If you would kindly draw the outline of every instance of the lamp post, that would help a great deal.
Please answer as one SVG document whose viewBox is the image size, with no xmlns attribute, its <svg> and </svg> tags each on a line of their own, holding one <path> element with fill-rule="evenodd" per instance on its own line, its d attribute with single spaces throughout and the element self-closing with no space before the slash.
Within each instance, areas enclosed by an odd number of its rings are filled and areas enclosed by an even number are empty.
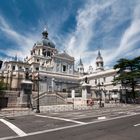
<svg viewBox="0 0 140 140">
<path fill-rule="evenodd" d="M 6 77 L 6 90 L 8 90 L 8 86 L 9 76 L 9 69 L 6 74 L 7 74 Z"/>
<path fill-rule="evenodd" d="M 36 113 L 40 113 L 40 109 L 39 100 L 39 79 L 40 81 L 39 76 L 39 71 L 38 71 L 37 84 L 37 106 Z"/>
<path fill-rule="evenodd" d="M 99 106 L 102 107 L 102 97 L 101 90 L 101 86 L 103 86 L 103 81 L 101 85 L 100 80 L 98 84 L 99 90 L 99 97 L 100 95 L 99 102 Z"/>
</svg>

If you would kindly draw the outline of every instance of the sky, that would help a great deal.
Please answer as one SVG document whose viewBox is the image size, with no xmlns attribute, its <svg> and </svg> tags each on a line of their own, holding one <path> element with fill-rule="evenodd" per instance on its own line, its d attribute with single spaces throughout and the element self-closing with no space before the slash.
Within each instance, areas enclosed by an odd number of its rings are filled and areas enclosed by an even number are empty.
<svg viewBox="0 0 140 140">
<path fill-rule="evenodd" d="M 86 71 L 90 65 L 93 66 L 94 71 L 96 69 L 95 64 L 96 59 L 99 49 L 104 60 L 105 68 L 111 68 L 115 64 L 118 59 L 122 58 L 126 58 L 131 59 L 137 56 L 140 56 L 140 0 L 4 0 L 6 1 L 0 0 L 0 59 L 8 60 L 12 58 L 17 55 L 20 60 L 22 60 L 29 55 L 34 43 L 42 38 L 42 32 L 44 28 L 47 28 L 49 34 L 49 38 L 55 45 L 57 49 L 61 52 L 65 50 L 71 56 L 75 57 L 75 63 L 77 64 L 80 58 L 81 58 L 84 64 Z"/>
</svg>

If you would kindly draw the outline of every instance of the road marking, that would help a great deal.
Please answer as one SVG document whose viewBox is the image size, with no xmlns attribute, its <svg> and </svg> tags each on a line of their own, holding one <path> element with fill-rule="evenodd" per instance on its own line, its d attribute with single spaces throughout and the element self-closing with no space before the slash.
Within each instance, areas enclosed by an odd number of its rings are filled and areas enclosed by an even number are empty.
<svg viewBox="0 0 140 140">
<path fill-rule="evenodd" d="M 5 137 L 0 138 L 0 140 L 7 140 L 17 138 L 19 138 L 18 134 L 17 136 L 13 136 Z"/>
<path fill-rule="evenodd" d="M 119 116 L 120 117 L 111 118 L 104 120 L 99 120 L 101 121 L 97 120 L 93 122 L 89 122 L 85 124 L 78 124 L 62 127 L 57 128 L 46 130 L 40 131 L 28 133 L 26 136 L 30 136 L 40 134 L 51 132 L 62 130 L 66 129 L 73 128 L 86 125 L 90 124 L 94 124 L 103 122 L 113 120 L 124 118 L 137 115 L 140 115 L 140 113 L 136 113 L 138 114 L 133 115 L 135 114 L 131 115 Z M 7 140 L 15 138 L 18 138 L 20 136 L 9 136 L 11 137 L 6 137 L 0 138 L 0 140 Z"/>
<path fill-rule="evenodd" d="M 41 115 L 35 115 L 35 116 L 47 118 L 59 120 L 70 122 L 73 122 L 79 124 L 85 124 L 87 123 L 79 121 L 68 119 L 56 117 L 47 116 Z"/>
<path fill-rule="evenodd" d="M 127 114 L 134 115 L 138 113 L 135 112 L 127 112 Z"/>
<path fill-rule="evenodd" d="M 107 119 L 106 118 L 105 116 L 104 116 L 96 118 L 99 120 Z"/>
<path fill-rule="evenodd" d="M 45 133 L 57 131 L 66 129 L 73 128 L 86 125 L 99 123 L 113 120 L 120 119 L 127 117 L 138 115 L 140 115 L 140 113 L 136 113 L 138 114 L 133 115 L 135 114 L 131 115 L 119 116 L 120 117 L 111 118 L 103 120 L 96 120 L 96 121 L 83 124 L 79 124 L 68 126 L 56 128 L 52 129 L 46 130 L 35 132 L 28 133 L 28 136 L 32 136 L 33 135 Z"/>
<path fill-rule="evenodd" d="M 138 124 L 133 125 L 136 127 L 136 126 L 140 126 L 140 123 Z"/>
<path fill-rule="evenodd" d="M 18 127 L 11 123 L 3 119 L 0 119 L 0 121 L 4 123 L 5 124 L 14 131 L 17 135 L 21 137 L 26 136 L 28 135 L 20 129 Z"/>
</svg>

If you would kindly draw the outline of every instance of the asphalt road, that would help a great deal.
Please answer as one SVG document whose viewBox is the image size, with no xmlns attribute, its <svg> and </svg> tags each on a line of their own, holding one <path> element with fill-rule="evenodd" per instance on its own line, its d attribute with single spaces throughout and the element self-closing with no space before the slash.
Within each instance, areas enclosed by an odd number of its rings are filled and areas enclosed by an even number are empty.
<svg viewBox="0 0 140 140">
<path fill-rule="evenodd" d="M 66 112 L 60 113 L 44 114 L 25 116 L 16 117 L 8 118 L 1 118 L 0 121 L 0 140 L 14 139 L 25 140 L 95 140 L 140 140 L 140 115 L 139 110 L 135 111 L 136 112 L 132 111 L 120 112 L 119 111 L 113 112 L 96 113 L 93 111 Z"/>
<path fill-rule="evenodd" d="M 37 134 L 25 137 L 17 138 L 15 139 L 26 140 L 66 140 L 106 140 L 140 140 L 140 125 L 136 126 L 133 126 L 140 123 L 140 115 L 135 115 L 137 116 L 132 116 L 124 118 L 112 120 L 101 122 L 88 124 L 65 129 L 48 132 L 40 134 Z"/>
</svg>

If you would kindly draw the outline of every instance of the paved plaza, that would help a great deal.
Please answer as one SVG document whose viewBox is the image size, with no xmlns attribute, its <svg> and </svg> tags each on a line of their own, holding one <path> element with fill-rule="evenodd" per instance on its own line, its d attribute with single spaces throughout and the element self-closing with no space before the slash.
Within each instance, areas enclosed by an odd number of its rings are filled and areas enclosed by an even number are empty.
<svg viewBox="0 0 140 140">
<path fill-rule="evenodd" d="M 16 114 L 9 114 L 9 116 L 5 114 L 5 116 L 1 114 L 0 119 L 0 140 L 3 140 L 15 138 L 22 139 L 21 137 L 23 137 L 23 139 L 33 139 L 33 138 L 41 136 L 42 138 L 40 139 L 44 139 L 47 137 L 43 135 L 50 135 L 48 136 L 52 138 L 52 140 L 55 138 L 52 136 L 55 132 L 57 136 L 58 135 L 64 131 L 66 131 L 66 133 L 70 133 L 70 131 L 73 136 L 74 134 L 73 130 L 74 130 L 78 131 L 77 129 L 79 128 L 79 133 L 85 131 L 84 133 L 86 133 L 85 129 L 87 126 L 87 131 L 93 124 L 93 131 L 95 128 L 95 126 L 100 127 L 101 124 L 101 128 L 104 123 L 106 124 L 103 129 L 111 129 L 107 127 L 109 126 L 107 125 L 114 125 L 117 121 L 121 120 L 121 123 L 126 120 L 128 122 L 129 118 L 133 120 L 132 122 L 135 125 L 139 128 L 139 120 L 138 120 L 140 112 L 140 106 L 136 105 L 126 105 L 121 107 L 104 108 L 84 110 L 77 110 L 61 112 L 48 112 L 44 113 L 42 112 L 38 114 L 29 112 L 24 110 L 24 114 L 20 115 L 19 115 L 17 111 Z M 91 133 L 88 137 L 94 137 Z M 64 135 L 64 139 L 67 139 L 67 136 Z M 133 118 L 137 118 L 137 120 L 133 119 Z M 61 136 L 58 138 L 61 139 Z M 122 127 L 121 125 L 120 123 L 120 127 Z M 115 125 L 114 128 L 112 129 L 115 129 Z M 127 125 L 129 124 L 124 124 Z M 80 137 L 82 136 L 81 134 Z M 29 137 L 31 136 L 32 138 Z M 99 122 L 99 126 L 98 125 Z"/>
</svg>

